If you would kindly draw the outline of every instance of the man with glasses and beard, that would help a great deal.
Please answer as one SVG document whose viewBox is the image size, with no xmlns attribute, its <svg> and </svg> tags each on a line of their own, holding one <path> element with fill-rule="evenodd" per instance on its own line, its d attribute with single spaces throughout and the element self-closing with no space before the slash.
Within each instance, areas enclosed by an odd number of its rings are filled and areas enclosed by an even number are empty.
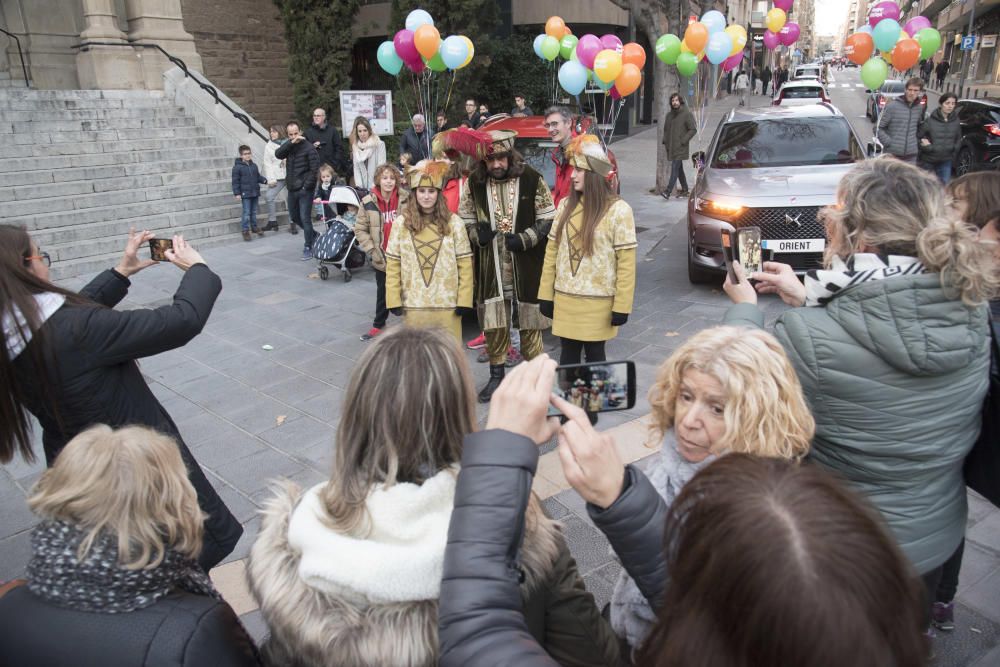
<svg viewBox="0 0 1000 667">
<path fill-rule="evenodd" d="M 470 177 L 459 204 L 459 213 L 468 228 L 472 245 L 477 257 L 475 292 L 490 365 L 490 380 L 477 396 L 480 402 L 488 402 L 504 377 L 508 351 L 511 343 L 510 326 L 515 326 L 520 332 L 522 358 L 529 360 L 543 353 L 542 330 L 552 325 L 539 311 L 537 293 L 544 261 L 546 239 L 555 214 L 555 208 L 549 188 L 539 173 L 527 165 L 514 147 L 515 131 L 497 131 L 474 133 L 462 131 L 477 139 L 476 147 L 471 153 L 480 160 Z M 469 146 L 458 149 L 470 153 Z"/>
</svg>

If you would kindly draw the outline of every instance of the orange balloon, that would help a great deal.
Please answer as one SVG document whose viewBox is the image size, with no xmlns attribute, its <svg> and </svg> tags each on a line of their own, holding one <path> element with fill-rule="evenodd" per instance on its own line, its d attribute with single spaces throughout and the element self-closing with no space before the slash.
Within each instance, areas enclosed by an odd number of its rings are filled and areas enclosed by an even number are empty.
<svg viewBox="0 0 1000 667">
<path fill-rule="evenodd" d="M 633 63 L 629 63 L 624 65 L 620 74 L 615 80 L 615 88 L 622 97 L 628 96 L 637 90 L 641 83 L 641 73 L 639 67 Z"/>
<path fill-rule="evenodd" d="M 565 23 L 561 17 L 557 16 L 552 16 L 547 21 L 545 25 L 545 33 L 550 36 L 558 40 L 560 40 L 565 34 Z"/>
<path fill-rule="evenodd" d="M 624 44 L 622 54 L 622 60 L 623 64 L 633 64 L 641 71 L 646 61 L 646 55 L 642 46 L 633 42 Z M 629 94 L 620 92 L 623 96 Z"/>
<path fill-rule="evenodd" d="M 564 27 L 564 36 L 574 34 L 568 25 Z"/>
<path fill-rule="evenodd" d="M 869 60 L 874 50 L 874 44 L 871 35 L 864 33 L 856 33 L 851 35 L 847 38 L 844 52 L 848 59 L 860 66 Z"/>
<path fill-rule="evenodd" d="M 421 56 L 428 60 L 432 59 L 437 54 L 440 44 L 440 35 L 438 30 L 433 26 L 429 24 L 423 24 L 414 33 L 414 43 Z"/>
<path fill-rule="evenodd" d="M 918 62 L 921 50 L 918 42 L 913 39 L 905 39 L 898 42 L 892 51 L 892 66 L 898 70 L 904 71 L 912 67 Z"/>
<path fill-rule="evenodd" d="M 693 53 L 700 53 L 705 47 L 707 43 L 709 35 L 707 28 L 701 22 L 693 22 L 686 29 L 683 41 Z"/>
</svg>

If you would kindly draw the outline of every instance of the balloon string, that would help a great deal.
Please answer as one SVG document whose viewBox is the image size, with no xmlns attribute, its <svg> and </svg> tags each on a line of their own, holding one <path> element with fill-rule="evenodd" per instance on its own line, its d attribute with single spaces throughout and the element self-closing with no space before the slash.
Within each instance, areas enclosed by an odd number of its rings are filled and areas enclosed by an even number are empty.
<svg viewBox="0 0 1000 667">
<path fill-rule="evenodd" d="M 451 80 L 449 84 L 445 102 L 444 109 L 447 109 L 450 105 L 450 100 L 452 95 L 456 74 L 456 70 L 451 70 Z"/>
</svg>

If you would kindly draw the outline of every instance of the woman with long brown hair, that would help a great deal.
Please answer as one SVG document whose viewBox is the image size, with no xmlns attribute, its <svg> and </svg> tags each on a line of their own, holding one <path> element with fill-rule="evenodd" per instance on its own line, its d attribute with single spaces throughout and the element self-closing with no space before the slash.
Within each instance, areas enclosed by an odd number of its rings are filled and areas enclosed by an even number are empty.
<svg viewBox="0 0 1000 667">
<path fill-rule="evenodd" d="M 364 116 L 357 116 L 349 136 L 353 168 L 354 186 L 369 190 L 377 186 L 376 172 L 377 168 L 386 162 L 386 145 L 374 131 L 369 121 Z"/>
<path fill-rule="evenodd" d="M 412 326 L 441 326 L 461 340 L 461 316 L 472 311 L 473 272 L 471 244 L 462 219 L 449 210 L 441 191 L 444 179 L 451 166 L 447 160 L 424 160 L 409 171 L 408 178 L 412 196 L 404 205 L 392 230 L 387 249 L 386 305 L 393 314 L 403 315 L 405 323 Z"/>
<path fill-rule="evenodd" d="M 572 141 L 568 149 L 573 170 L 572 175 L 573 190 L 559 205 L 548 239 L 538 298 L 542 314 L 553 319 L 552 332 L 561 339 L 560 364 L 573 364 L 606 360 L 605 343 L 616 336 L 618 327 L 625 324 L 632 309 L 636 272 L 635 259 L 637 244 L 632 208 L 615 193 L 606 179 L 613 166 L 592 135 L 581 135 Z"/>
<path fill-rule="evenodd" d="M 65 444 L 90 425 L 101 423 L 115 427 L 132 424 L 148 426 L 175 438 L 205 514 L 205 539 L 198 561 L 207 571 L 232 551 L 242 532 L 242 526 L 229 511 L 182 440 L 177 426 L 147 385 L 135 360 L 184 346 L 203 329 L 222 286 L 220 278 L 209 269 L 201 255 L 180 236 L 173 237 L 173 249 L 166 252 L 167 260 L 185 272 L 171 304 L 154 309 L 113 309 L 126 296 L 132 275 L 156 263 L 137 254 L 155 235 L 151 232 L 130 232 L 123 257 L 115 267 L 101 273 L 77 294 L 49 281 L 49 258 L 22 228 L 0 224 L 0 308 L 6 345 L 0 345 L 0 462 L 9 462 L 16 452 L 29 461 L 35 457 L 31 449 L 29 413 L 39 421 L 46 461 L 50 467 Z"/>
</svg>

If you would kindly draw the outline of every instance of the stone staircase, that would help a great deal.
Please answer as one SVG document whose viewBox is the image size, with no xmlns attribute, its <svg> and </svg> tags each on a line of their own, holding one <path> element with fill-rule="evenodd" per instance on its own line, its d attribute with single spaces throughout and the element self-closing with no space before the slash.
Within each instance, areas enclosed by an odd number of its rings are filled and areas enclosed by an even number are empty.
<svg viewBox="0 0 1000 667">
<path fill-rule="evenodd" d="M 240 238 L 240 204 L 232 198 L 230 176 L 235 154 L 159 91 L 67 91 L 0 88 L 0 223 L 25 225 L 40 247 L 51 254 L 53 279 L 92 274 L 110 265 L 120 256 L 129 228 L 150 229 L 162 237 L 180 233 L 200 248 Z M 266 224 L 266 208 L 262 196 L 259 224 Z M 282 205 L 281 222 L 288 221 Z M 258 164 L 264 156 L 254 154 Z"/>
</svg>

